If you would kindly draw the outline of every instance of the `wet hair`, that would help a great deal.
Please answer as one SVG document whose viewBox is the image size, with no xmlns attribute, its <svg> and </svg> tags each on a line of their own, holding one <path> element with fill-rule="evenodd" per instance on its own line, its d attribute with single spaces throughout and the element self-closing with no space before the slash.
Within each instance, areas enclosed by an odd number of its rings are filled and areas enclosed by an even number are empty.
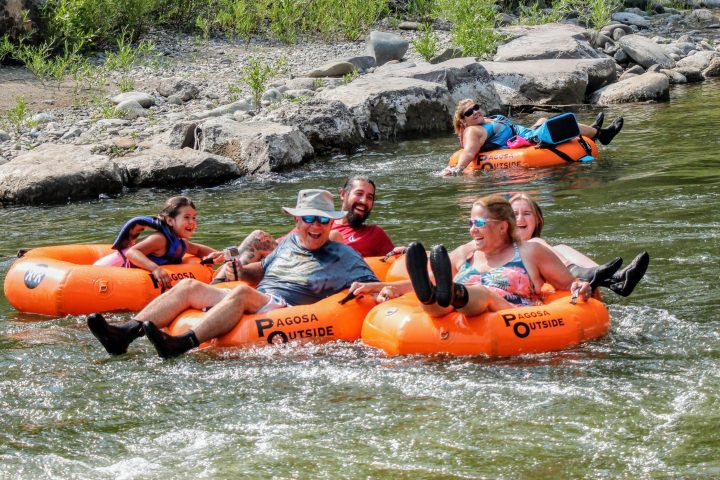
<svg viewBox="0 0 720 480">
<path fill-rule="evenodd" d="M 470 98 L 466 98 L 461 100 L 457 103 L 453 118 L 453 125 L 455 132 L 460 140 L 464 131 L 466 127 L 463 114 L 467 110 L 478 102 Z M 485 112 L 481 107 L 480 111 L 481 115 L 485 116 Z M 459 142 L 462 144 L 462 141 Z"/>
<path fill-rule="evenodd" d="M 178 215 L 181 208 L 189 206 L 196 210 L 195 205 L 189 197 L 183 196 L 176 196 L 168 199 L 158 214 L 158 218 L 167 224 L 167 219 L 173 218 Z"/>
<path fill-rule="evenodd" d="M 544 226 L 544 217 L 541 209 L 539 205 L 533 198 L 528 195 L 523 193 L 519 193 L 510 198 L 509 203 L 512 205 L 514 202 L 522 200 L 526 201 L 530 206 L 532 212 L 536 219 L 536 225 L 534 230 L 531 235 L 531 238 L 540 238 L 542 230 Z"/>
<path fill-rule="evenodd" d="M 346 190 L 357 181 L 367 182 L 373 186 L 374 191 L 376 191 L 376 185 L 374 181 L 370 177 L 363 175 L 353 175 L 347 179 L 343 187 L 342 186 L 343 190 Z"/>
<path fill-rule="evenodd" d="M 500 195 L 493 194 L 480 198 L 473 203 L 473 207 L 480 206 L 486 210 L 489 218 L 501 221 L 504 221 L 508 223 L 508 240 L 511 242 L 518 242 L 519 240 L 516 230 L 516 223 L 515 216 L 509 201 Z"/>
</svg>

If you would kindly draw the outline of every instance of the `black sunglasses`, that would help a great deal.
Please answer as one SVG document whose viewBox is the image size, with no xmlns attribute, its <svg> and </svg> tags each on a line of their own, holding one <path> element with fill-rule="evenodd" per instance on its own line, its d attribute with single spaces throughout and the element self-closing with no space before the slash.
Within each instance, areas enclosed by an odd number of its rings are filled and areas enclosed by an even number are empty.
<svg viewBox="0 0 720 480">
<path fill-rule="evenodd" d="M 473 113 L 477 111 L 481 108 L 479 104 L 474 104 L 474 105 L 463 112 L 463 117 L 469 117 L 474 114 Z"/>
</svg>

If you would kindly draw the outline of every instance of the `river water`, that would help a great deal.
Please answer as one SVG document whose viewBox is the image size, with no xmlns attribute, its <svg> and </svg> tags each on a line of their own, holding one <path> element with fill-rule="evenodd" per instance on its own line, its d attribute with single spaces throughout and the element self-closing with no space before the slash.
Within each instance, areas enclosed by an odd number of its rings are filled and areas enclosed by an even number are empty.
<svg viewBox="0 0 720 480">
<path fill-rule="evenodd" d="M 443 178 L 436 175 L 456 145 L 452 136 L 393 144 L 279 174 L 209 189 L 184 191 L 198 204 L 200 224 L 194 240 L 222 248 L 258 227 L 279 235 L 291 228 L 291 219 L 280 212 L 280 206 L 294 206 L 297 189 L 312 187 L 336 189 L 349 174 L 372 172 L 380 188 L 373 218 L 399 243 L 418 240 L 455 246 L 467 239 L 466 218 L 473 199 L 487 193 L 529 192 L 539 198 L 546 214 L 546 238 L 552 243 L 567 243 L 603 262 L 619 254 L 628 262 L 643 249 L 653 258 L 647 276 L 629 299 L 605 294 L 613 322 L 608 336 L 568 351 L 508 359 L 429 357 L 387 357 L 360 343 L 197 351 L 172 361 L 161 361 L 145 339 L 135 342 L 127 355 L 109 358 L 85 327 L 84 317 L 46 318 L 18 313 L 0 298 L 0 478 L 433 478 L 544 479 L 569 478 L 720 478 L 720 294 L 716 285 L 720 248 L 720 138 L 720 83 L 674 88 L 671 103 L 619 106 L 605 110 L 608 121 L 622 112 L 626 127 L 597 162 L 538 171 L 494 172 L 475 177 Z M 180 192 L 156 189 L 125 193 L 120 197 L 49 207 L 22 207 L 1 209 L 0 274 L 3 278 L 17 249 L 51 244 L 111 241 L 118 226 L 132 215 L 155 213 L 166 197 Z M 588 124 L 594 112 L 579 114 Z"/>
</svg>

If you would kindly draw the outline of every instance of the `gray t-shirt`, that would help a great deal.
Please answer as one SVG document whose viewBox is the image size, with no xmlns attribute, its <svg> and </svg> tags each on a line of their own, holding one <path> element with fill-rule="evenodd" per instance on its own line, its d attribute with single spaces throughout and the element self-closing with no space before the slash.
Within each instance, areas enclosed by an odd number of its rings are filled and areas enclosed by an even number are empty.
<svg viewBox="0 0 720 480">
<path fill-rule="evenodd" d="M 286 236 L 272 253 L 262 260 L 264 276 L 257 287 L 257 291 L 282 297 L 290 305 L 302 305 L 311 304 L 349 287 L 354 281 L 365 282 L 379 281 L 376 276 L 357 252 L 350 247 L 339 242 L 329 241 L 319 249 L 311 251 L 301 246 L 297 234 L 293 233 Z"/>
</svg>

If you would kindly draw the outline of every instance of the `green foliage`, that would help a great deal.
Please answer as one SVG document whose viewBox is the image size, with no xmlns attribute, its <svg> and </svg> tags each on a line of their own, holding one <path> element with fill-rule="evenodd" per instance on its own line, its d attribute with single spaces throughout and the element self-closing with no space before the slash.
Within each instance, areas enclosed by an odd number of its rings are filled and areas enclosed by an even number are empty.
<svg viewBox="0 0 720 480">
<path fill-rule="evenodd" d="M 409 0 L 407 4 L 406 11 L 409 18 L 421 20 L 427 20 L 432 18 L 435 12 L 435 0 Z"/>
<path fill-rule="evenodd" d="M 128 77 L 122 77 L 118 80 L 117 84 L 118 88 L 121 92 L 129 92 L 134 90 L 135 88 L 135 82 L 132 78 Z"/>
<path fill-rule="evenodd" d="M 19 133 L 23 126 L 29 125 L 29 121 L 27 117 L 29 112 L 27 107 L 27 103 L 25 97 L 19 97 L 16 102 L 15 106 L 6 112 L 4 117 L 5 123 Z"/>
<path fill-rule="evenodd" d="M 619 10 L 622 6 L 622 0 L 556 0 L 554 7 L 559 13 L 564 14 L 577 13 L 579 20 L 586 25 L 593 28 L 598 29 L 610 22 L 612 13 Z"/>
<path fill-rule="evenodd" d="M 430 23 L 420 26 L 420 36 L 411 42 L 416 51 L 427 61 L 429 61 L 436 56 L 439 44 L 439 37 L 432 31 L 432 27 Z"/>
<path fill-rule="evenodd" d="M 6 33 L 0 40 L 0 62 L 6 58 L 4 57 L 11 55 L 14 51 L 15 47 L 13 43 L 10 39 Z"/>
<path fill-rule="evenodd" d="M 13 49 L 13 56 L 24 63 L 27 68 L 37 77 L 42 81 L 53 79 L 59 82 L 66 78 L 69 75 L 74 75 L 83 69 L 87 64 L 87 59 L 78 53 L 83 45 L 78 44 L 71 46 L 66 42 L 62 51 L 53 55 L 50 41 L 36 46 L 30 45 L 19 45 Z"/>
<path fill-rule="evenodd" d="M 387 0 L 348 0 L 340 1 L 336 0 L 334 3 L 333 17 L 337 19 L 344 38 L 352 41 L 356 40 L 363 34 L 387 12 Z"/>
<path fill-rule="evenodd" d="M 303 16 L 303 11 L 301 3 L 294 0 L 276 0 L 271 3 L 269 12 L 270 28 L 275 37 L 285 44 L 296 44 L 300 30 L 300 26 Z"/>
<path fill-rule="evenodd" d="M 486 58 L 495 52 L 498 42 L 503 38 L 493 30 L 499 14 L 495 11 L 495 0 L 437 0 L 436 4 L 441 16 L 453 23 L 451 34 L 456 45 L 463 50 L 465 54 Z"/>
<path fill-rule="evenodd" d="M 518 8 L 518 19 L 516 23 L 524 25 L 537 25 L 557 22 L 562 19 L 562 12 L 555 9 L 548 9 L 543 7 L 537 2 L 530 5 L 520 5 Z"/>
<path fill-rule="evenodd" d="M 344 75 L 343 76 L 343 82 L 344 84 L 348 84 L 350 83 L 360 76 L 360 74 L 358 70 L 357 69 L 353 69 L 352 71 Z"/>
<path fill-rule="evenodd" d="M 268 64 L 262 59 L 258 57 L 251 57 L 248 61 L 241 75 L 241 81 L 249 87 L 257 110 L 260 110 L 260 104 L 262 96 L 270 79 L 279 74 L 286 67 L 286 60 L 283 58 L 273 65 Z"/>
</svg>

